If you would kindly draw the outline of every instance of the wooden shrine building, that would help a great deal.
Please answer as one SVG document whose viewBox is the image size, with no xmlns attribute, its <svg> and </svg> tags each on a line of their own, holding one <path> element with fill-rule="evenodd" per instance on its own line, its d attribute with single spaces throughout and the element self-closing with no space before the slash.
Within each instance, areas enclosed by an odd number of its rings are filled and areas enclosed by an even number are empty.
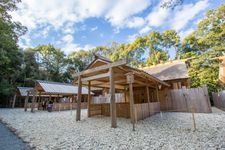
<svg viewBox="0 0 225 150">
<path fill-rule="evenodd" d="M 186 60 L 175 60 L 177 61 L 167 62 L 163 64 L 160 64 L 153 66 L 142 68 L 143 70 L 157 78 L 169 84 L 170 85 L 170 89 L 180 89 L 183 87 L 187 88 L 190 87 L 190 81 L 187 68 Z"/>
<path fill-rule="evenodd" d="M 16 90 L 15 94 L 13 98 L 12 104 L 12 108 L 17 107 L 23 107 L 25 102 L 25 99 L 27 95 L 27 92 L 31 90 L 32 89 L 34 88 L 30 87 L 17 87 Z"/>
<path fill-rule="evenodd" d="M 118 62 L 112 62 L 109 60 L 100 56 L 95 55 L 95 58 L 85 70 L 74 75 L 74 84 L 78 85 L 78 106 L 76 115 L 76 119 L 78 122 L 81 118 L 81 112 L 80 108 L 82 91 L 81 90 L 83 86 L 88 86 L 88 117 L 96 115 L 102 115 L 111 116 L 111 125 L 113 128 L 117 127 L 117 117 L 122 117 L 131 118 L 133 125 L 136 120 L 143 119 L 151 115 L 160 111 L 159 101 L 158 96 L 158 92 L 159 88 L 170 85 L 153 76 L 142 70 L 137 69 L 133 68 L 128 65 L 126 60 L 116 61 Z M 102 88 L 104 92 L 100 95 L 98 103 L 96 103 L 90 93 L 92 87 Z M 99 96 L 95 95 L 95 99 Z"/>
<path fill-rule="evenodd" d="M 53 103 L 53 110 L 63 110 L 72 109 L 77 107 L 76 101 L 76 97 L 78 93 L 78 87 L 75 86 L 71 84 L 55 82 L 39 80 L 36 80 L 35 83 L 35 87 L 32 89 L 28 91 L 27 96 L 24 107 L 26 112 L 28 105 L 28 100 L 31 94 L 32 96 L 32 104 L 31 109 L 37 108 L 39 109 L 43 101 L 52 101 Z M 83 87 L 82 90 L 82 101 L 84 105 L 83 107 L 86 107 L 87 97 L 88 92 L 87 88 Z"/>
</svg>

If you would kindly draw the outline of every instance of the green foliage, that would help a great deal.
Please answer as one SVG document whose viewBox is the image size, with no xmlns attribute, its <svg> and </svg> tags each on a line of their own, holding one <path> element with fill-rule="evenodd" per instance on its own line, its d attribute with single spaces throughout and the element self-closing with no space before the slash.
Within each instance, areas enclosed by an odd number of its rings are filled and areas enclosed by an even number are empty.
<svg viewBox="0 0 225 150">
<path fill-rule="evenodd" d="M 220 87 L 218 83 L 219 64 L 217 60 L 216 62 L 213 58 L 224 55 L 225 49 L 225 42 L 224 44 L 225 38 L 225 5 L 221 5 L 218 9 L 214 10 L 210 10 L 206 15 L 204 19 L 199 22 L 197 30 L 185 38 L 182 45 L 183 49 L 182 54 L 182 58 L 192 58 L 189 70 L 189 74 L 192 80 L 192 86 L 194 87 L 201 86 L 205 84 L 208 85 L 210 91 L 215 91 Z"/>
<path fill-rule="evenodd" d="M 19 48 L 17 44 L 18 38 L 21 35 L 25 33 L 26 29 L 19 23 L 14 22 L 12 21 L 10 16 L 7 11 L 15 10 L 16 6 L 17 0 L 4 0 L 0 2 L 0 54 L 0 84 L 0 94 L 1 104 L 4 99 L 4 98 L 9 96 L 13 93 L 14 89 L 14 87 L 17 83 L 17 81 L 19 77 L 21 69 L 22 57 L 22 52 Z"/>
<path fill-rule="evenodd" d="M 83 50 L 75 51 L 66 56 L 60 49 L 56 48 L 52 45 L 41 45 L 34 48 L 25 49 L 24 51 L 20 50 L 17 44 L 19 36 L 26 32 L 26 28 L 19 23 L 13 22 L 11 21 L 11 17 L 7 11 L 16 10 L 16 3 L 21 1 L 19 0 L 4 0 L 0 2 L 0 50 L 0 99 L 11 96 L 15 88 L 14 87 L 18 85 L 27 86 L 33 86 L 34 82 L 32 81 L 39 79 L 63 82 L 73 82 L 72 73 L 79 72 L 86 68 L 90 62 L 95 58 L 93 54 L 97 54 L 109 58 L 114 61 L 126 58 L 131 66 L 136 67 L 140 67 L 154 65 L 167 61 L 171 59 L 167 53 L 172 50 L 176 52 L 175 60 L 180 58 L 189 60 L 189 75 L 192 81 L 192 87 L 197 87 L 207 84 L 210 91 L 214 91 L 219 88 L 218 81 L 219 66 L 218 61 L 214 58 L 225 54 L 225 5 L 221 5 L 218 9 L 210 10 L 206 15 L 204 19 L 199 22 L 198 27 L 194 32 L 189 35 L 182 41 L 175 30 L 167 30 L 161 33 L 156 31 L 152 31 L 148 35 L 137 37 L 133 42 L 120 44 L 115 42 L 108 46 L 99 46 L 87 51 Z M 168 2 L 165 6 L 169 4 Z"/>
<path fill-rule="evenodd" d="M 50 45 L 42 45 L 35 48 L 36 52 L 37 50 L 38 57 L 37 59 L 40 65 L 40 70 L 41 68 L 44 73 L 45 71 L 46 80 L 59 81 L 63 81 L 61 74 L 64 70 L 65 62 L 65 56 L 64 52 L 63 52 L 59 49 L 55 48 L 54 46 L 49 44 Z"/>
</svg>

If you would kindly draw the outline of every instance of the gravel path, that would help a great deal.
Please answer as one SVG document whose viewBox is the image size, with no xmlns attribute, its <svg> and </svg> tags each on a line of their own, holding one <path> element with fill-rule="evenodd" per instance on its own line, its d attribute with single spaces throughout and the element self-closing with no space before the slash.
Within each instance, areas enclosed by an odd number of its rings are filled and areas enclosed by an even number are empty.
<svg viewBox="0 0 225 150">
<path fill-rule="evenodd" d="M 28 150 L 28 148 L 25 143 L 14 134 L 2 123 L 0 121 L 0 149 L 3 150 Z"/>
<path fill-rule="evenodd" d="M 197 127 L 197 131 L 193 132 L 192 125 L 192 118 L 190 113 L 163 113 L 162 116 L 158 114 L 137 123 L 135 132 L 132 131 L 132 126 L 129 119 L 121 118 L 117 118 L 118 128 L 114 129 L 110 127 L 110 123 L 111 119 L 108 117 L 97 117 L 87 118 L 86 110 L 82 110 L 82 120 L 78 122 L 75 121 L 75 111 L 70 111 L 54 112 L 50 113 L 46 112 L 34 112 L 36 113 L 25 112 L 21 109 L 0 109 L 0 118 L 18 131 L 16 132 L 24 141 L 29 142 L 30 146 L 37 149 L 97 149 L 95 150 L 104 149 L 119 149 L 123 150 L 130 149 L 162 149 L 166 150 L 171 149 L 225 149 L 225 113 L 195 114 Z"/>
</svg>

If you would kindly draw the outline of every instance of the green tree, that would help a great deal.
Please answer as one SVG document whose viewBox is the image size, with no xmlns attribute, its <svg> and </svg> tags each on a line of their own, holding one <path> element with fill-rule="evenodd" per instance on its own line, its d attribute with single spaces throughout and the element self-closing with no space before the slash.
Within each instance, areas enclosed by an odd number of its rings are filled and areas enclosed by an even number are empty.
<svg viewBox="0 0 225 150">
<path fill-rule="evenodd" d="M 37 50 L 38 57 L 37 55 L 37 60 L 40 65 L 40 69 L 43 73 L 45 70 L 46 74 L 45 73 L 46 78 L 44 79 L 48 80 L 57 81 L 63 81 L 62 75 L 64 71 L 65 72 L 64 68 L 65 64 L 65 56 L 64 52 L 57 48 L 56 49 L 53 45 L 47 44 L 49 45 L 41 45 L 35 48 L 36 52 Z"/>
<path fill-rule="evenodd" d="M 161 36 L 162 36 L 162 46 L 163 46 L 165 50 L 174 50 L 176 53 L 175 59 L 179 59 L 180 58 L 179 53 L 179 49 L 181 45 L 180 37 L 179 36 L 175 30 L 167 30 L 163 32 Z"/>
<path fill-rule="evenodd" d="M 16 81 L 18 80 L 21 69 L 22 58 L 23 54 L 21 49 L 19 49 L 18 44 L 17 46 L 18 38 L 18 37 L 26 32 L 26 28 L 20 25 L 22 24 L 15 22 L 11 21 L 11 17 L 8 12 L 16 9 L 16 3 L 20 1 L 14 0 L 5 0 L 0 2 L 0 69 L 0 94 L 1 104 L 5 99 L 9 99 L 9 97 L 13 94 L 14 88 L 15 87 L 17 83 Z"/>
<path fill-rule="evenodd" d="M 147 43 L 149 50 L 149 56 L 147 60 L 147 65 L 155 65 L 168 60 L 169 58 L 168 51 L 166 50 L 164 50 L 163 39 L 162 35 L 158 32 L 154 31 L 150 33 L 147 38 Z"/>
<path fill-rule="evenodd" d="M 203 86 L 201 85 L 207 84 L 211 92 L 212 91 L 216 91 L 217 88 L 219 88 L 218 81 L 218 71 L 219 67 L 218 62 L 214 58 L 219 56 L 224 55 L 225 49 L 225 42 L 224 44 L 225 38 L 225 4 L 218 7 L 217 9 L 208 11 L 204 19 L 199 22 L 197 30 L 192 33 L 186 37 L 182 45 L 183 47 L 182 58 L 191 58 L 191 61 L 189 70 L 189 74 L 192 80 L 192 87 Z"/>
</svg>

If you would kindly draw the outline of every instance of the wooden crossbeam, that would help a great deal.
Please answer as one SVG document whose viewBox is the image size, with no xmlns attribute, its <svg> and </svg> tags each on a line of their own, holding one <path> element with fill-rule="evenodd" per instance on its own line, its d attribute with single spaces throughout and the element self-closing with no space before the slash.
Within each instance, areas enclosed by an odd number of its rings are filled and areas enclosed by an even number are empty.
<svg viewBox="0 0 225 150">
<path fill-rule="evenodd" d="M 134 84 L 135 83 L 143 85 L 148 86 L 152 88 L 156 88 L 156 87 L 151 85 L 146 82 L 138 81 L 139 80 L 134 80 Z"/>
<path fill-rule="evenodd" d="M 91 83 L 91 87 L 102 88 L 110 88 L 109 83 L 104 82 L 103 84 L 99 85 L 92 85 Z M 124 88 L 124 86 L 120 85 L 115 85 L 115 88 L 121 90 L 125 89 Z M 84 86 L 88 86 L 88 84 L 81 84 Z"/>
<path fill-rule="evenodd" d="M 106 73 L 100 74 L 88 77 L 84 78 L 81 79 L 82 82 L 89 81 L 90 81 L 103 78 L 108 77 L 109 77 L 109 73 L 108 72 Z"/>
<path fill-rule="evenodd" d="M 73 77 L 77 77 L 81 75 L 84 75 L 100 71 L 108 69 L 112 67 L 120 66 L 123 65 L 127 64 L 127 61 L 125 60 L 121 60 L 116 62 L 115 62 L 100 66 L 95 68 L 91 68 L 75 74 L 74 73 Z"/>
</svg>

